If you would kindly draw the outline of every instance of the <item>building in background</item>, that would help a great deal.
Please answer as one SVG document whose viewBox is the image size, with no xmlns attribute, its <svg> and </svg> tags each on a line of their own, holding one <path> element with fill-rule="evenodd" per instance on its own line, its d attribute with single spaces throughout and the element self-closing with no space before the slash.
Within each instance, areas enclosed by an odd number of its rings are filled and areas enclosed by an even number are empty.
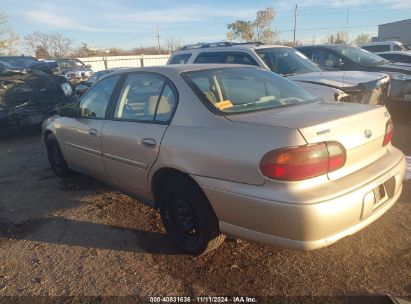
<svg viewBox="0 0 411 304">
<path fill-rule="evenodd" d="M 373 37 L 372 42 L 380 41 L 389 41 L 387 40 L 399 41 L 408 46 L 411 46 L 411 19 L 408 19 L 400 21 L 394 22 L 378 25 L 378 37 Z"/>
</svg>

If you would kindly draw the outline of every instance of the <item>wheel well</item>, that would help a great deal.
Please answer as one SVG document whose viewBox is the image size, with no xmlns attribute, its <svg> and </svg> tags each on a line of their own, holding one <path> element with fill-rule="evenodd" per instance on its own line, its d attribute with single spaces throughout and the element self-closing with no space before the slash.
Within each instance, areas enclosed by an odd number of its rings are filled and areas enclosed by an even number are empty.
<svg viewBox="0 0 411 304">
<path fill-rule="evenodd" d="M 52 131 L 48 130 L 46 130 L 43 135 L 44 144 L 45 142 L 46 144 L 46 140 L 49 134 L 52 134 Z"/>
<path fill-rule="evenodd" d="M 151 188 L 153 196 L 155 202 L 158 202 L 158 195 L 162 185 L 163 185 L 165 181 L 171 178 L 176 177 L 182 177 L 191 180 L 194 184 L 198 185 L 195 180 L 192 179 L 188 174 L 173 168 L 160 168 L 154 175 L 152 179 Z"/>
</svg>

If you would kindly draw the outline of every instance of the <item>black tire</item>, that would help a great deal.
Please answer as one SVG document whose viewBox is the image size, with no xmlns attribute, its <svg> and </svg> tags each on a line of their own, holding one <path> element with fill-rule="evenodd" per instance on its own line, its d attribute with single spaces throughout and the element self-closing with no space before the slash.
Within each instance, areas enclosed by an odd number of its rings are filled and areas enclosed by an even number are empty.
<svg viewBox="0 0 411 304">
<path fill-rule="evenodd" d="M 195 255 L 200 255 L 215 249 L 224 241 L 225 236 L 220 233 L 219 228 L 218 220 L 208 200 L 200 188 L 192 181 L 188 178 L 180 177 L 174 177 L 166 181 L 159 194 L 159 204 L 162 221 L 167 233 L 174 244 L 185 252 Z"/>
<path fill-rule="evenodd" d="M 46 138 L 46 146 L 48 158 L 50 165 L 52 169 L 55 174 L 56 175 L 60 177 L 66 177 L 70 175 L 71 174 L 71 170 L 69 169 L 67 164 L 62 153 L 61 149 L 57 140 L 53 134 L 49 134 Z"/>
</svg>

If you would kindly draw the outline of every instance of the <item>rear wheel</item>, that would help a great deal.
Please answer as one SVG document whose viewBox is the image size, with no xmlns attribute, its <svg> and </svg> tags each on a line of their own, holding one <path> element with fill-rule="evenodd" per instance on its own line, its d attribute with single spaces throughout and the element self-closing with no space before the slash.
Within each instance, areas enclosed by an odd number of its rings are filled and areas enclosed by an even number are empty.
<svg viewBox="0 0 411 304">
<path fill-rule="evenodd" d="M 187 178 L 179 177 L 175 177 L 168 180 L 161 189 L 159 196 L 160 212 L 163 223 L 168 234 L 175 245 L 184 251 L 188 253 L 197 255 L 211 251 L 217 248 L 224 240 L 225 236 L 220 233 L 219 229 L 218 220 L 208 200 L 198 186 L 192 181 Z"/>
<path fill-rule="evenodd" d="M 48 158 L 51 167 L 53 171 L 56 175 L 60 177 L 64 177 L 69 176 L 71 172 L 68 167 L 61 150 L 57 140 L 53 134 L 49 134 L 46 138 L 46 146 Z"/>
</svg>

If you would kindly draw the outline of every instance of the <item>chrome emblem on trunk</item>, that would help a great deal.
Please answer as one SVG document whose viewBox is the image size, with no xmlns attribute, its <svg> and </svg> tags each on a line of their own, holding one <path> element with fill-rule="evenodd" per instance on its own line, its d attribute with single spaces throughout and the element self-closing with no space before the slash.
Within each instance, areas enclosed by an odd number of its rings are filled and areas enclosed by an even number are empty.
<svg viewBox="0 0 411 304">
<path fill-rule="evenodd" d="M 367 128 L 364 132 L 364 134 L 367 139 L 371 137 L 372 135 L 372 131 L 368 129 Z"/>
</svg>

